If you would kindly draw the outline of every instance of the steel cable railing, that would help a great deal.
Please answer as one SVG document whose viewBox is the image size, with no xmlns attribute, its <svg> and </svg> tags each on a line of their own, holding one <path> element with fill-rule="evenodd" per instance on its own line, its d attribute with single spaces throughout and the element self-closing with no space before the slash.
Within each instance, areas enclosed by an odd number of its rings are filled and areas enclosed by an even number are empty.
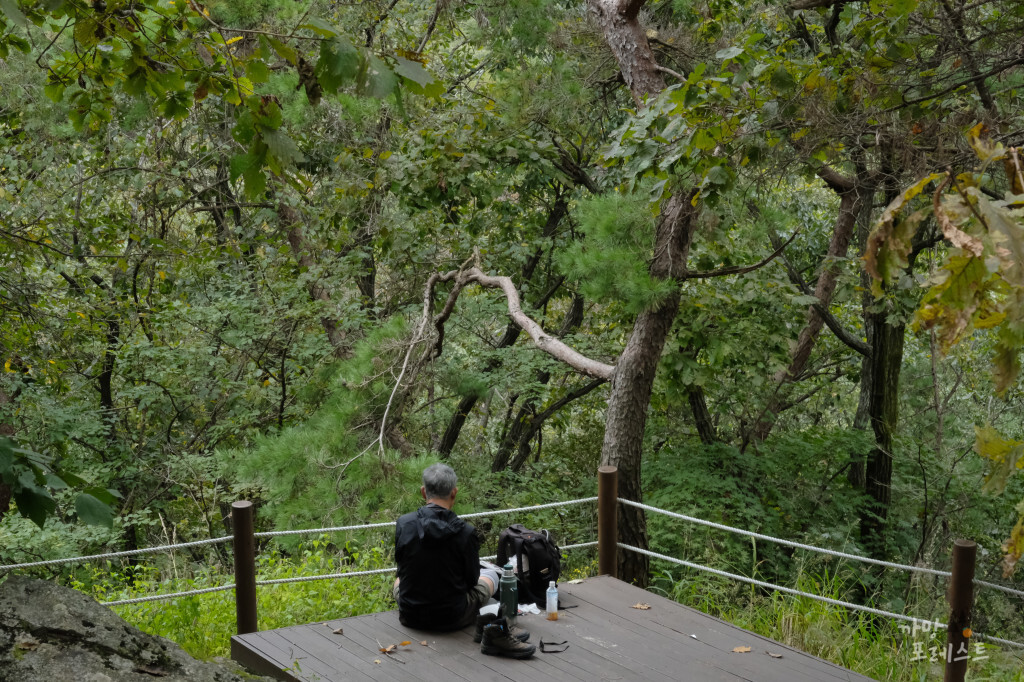
<svg viewBox="0 0 1024 682">
<path fill-rule="evenodd" d="M 629 500 L 618 498 L 619 503 L 688 522 L 786 546 L 899 570 L 950 578 L 952 572 L 885 561 L 793 541 L 677 513 Z M 913 617 L 886 611 L 789 588 L 678 559 L 626 544 L 618 543 L 621 548 L 694 569 L 785 593 L 817 600 L 834 605 L 904 621 L 916 621 Z M 167 552 L 186 548 L 217 544 L 232 540 L 231 535 L 210 539 L 124 551 L 0 566 L 0 572 L 29 568 Z M 393 527 L 394 522 L 390 522 L 252 533 L 252 537 L 263 539 L 276 537 L 376 529 Z M 255 585 L 264 586 L 392 573 L 396 567 L 274 579 L 257 580 Z M 105 602 L 109 606 L 143 603 L 231 590 L 237 587 L 233 584 Z M 598 501 L 596 496 L 539 505 L 478 512 L 461 515 L 464 520 L 510 513 L 530 512 Z M 1024 598 L 1024 591 L 986 581 L 975 579 L 975 584 Z M 1024 644 L 991 636 L 983 636 L 989 641 L 1024 648 Z M 598 542 L 584 542 L 561 547 L 562 551 L 597 546 Z M 482 559 L 493 560 L 494 555 Z"/>
<path fill-rule="evenodd" d="M 781 592 L 812 599 L 833 605 L 909 622 L 921 622 L 922 619 L 831 598 L 777 585 L 745 576 L 735 574 L 690 562 L 622 543 L 617 543 L 617 546 L 637 553 L 727 578 Z M 1017 642 L 983 634 L 978 634 L 979 637 L 995 642 L 1024 649 L 1024 643 Z M 928 621 L 945 628 L 946 624 L 938 621 Z"/>
<path fill-rule="evenodd" d="M 625 505 L 664 515 L 670 517 L 753 538 L 833 556 L 905 571 L 922 573 L 945 577 L 952 577 L 952 572 L 929 568 L 895 563 L 796 542 L 701 519 L 677 513 L 636 502 L 619 498 L 619 502 Z M 1024 597 L 1024 591 L 986 581 L 975 579 L 975 584 L 994 589 L 1019 597 Z"/>
</svg>

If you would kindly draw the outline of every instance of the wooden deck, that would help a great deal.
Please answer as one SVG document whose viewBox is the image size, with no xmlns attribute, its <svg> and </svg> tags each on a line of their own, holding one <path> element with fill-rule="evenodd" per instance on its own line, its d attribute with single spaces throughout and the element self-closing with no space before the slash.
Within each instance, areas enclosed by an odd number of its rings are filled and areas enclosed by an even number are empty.
<svg viewBox="0 0 1024 682">
<path fill-rule="evenodd" d="M 450 633 L 430 633 L 408 629 L 399 623 L 396 610 L 232 637 L 231 657 L 252 671 L 287 681 L 385 680 L 394 682 L 423 681 L 580 681 L 617 680 L 661 682 L 711 680 L 773 682 L 813 682 L 867 680 L 871 679 L 604 575 L 578 583 L 558 586 L 563 605 L 578 605 L 561 612 L 558 622 L 547 621 L 543 614 L 520 617 L 520 625 L 531 632 L 531 643 L 568 640 L 569 648 L 562 653 L 536 653 L 532 659 L 521 661 L 483 655 L 472 641 L 472 628 Z M 379 646 L 399 645 L 392 656 L 380 653 Z M 651 605 L 649 611 L 631 608 L 637 602 Z M 751 647 L 748 653 L 733 652 L 734 647 Z"/>
</svg>

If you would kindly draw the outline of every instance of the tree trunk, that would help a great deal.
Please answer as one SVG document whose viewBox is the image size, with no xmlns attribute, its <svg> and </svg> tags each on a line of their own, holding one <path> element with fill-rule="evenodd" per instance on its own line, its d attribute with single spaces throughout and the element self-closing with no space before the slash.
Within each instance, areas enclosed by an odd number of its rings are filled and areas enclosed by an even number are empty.
<svg viewBox="0 0 1024 682">
<path fill-rule="evenodd" d="M 853 424 L 854 428 L 860 430 L 867 430 L 871 424 L 870 414 L 873 373 L 873 359 L 872 352 L 862 356 L 858 404 Z M 866 453 L 857 453 L 851 461 L 848 476 L 848 480 L 853 487 L 859 490 L 863 490 L 866 482 Z M 869 277 L 865 270 L 861 272 L 861 284 L 863 289 L 862 300 L 863 309 L 868 310 L 873 303 L 873 298 L 870 292 L 870 286 Z M 866 340 L 869 347 L 874 349 L 875 319 L 865 313 L 864 318 L 864 328 Z"/>
<path fill-rule="evenodd" d="M 301 267 L 308 270 L 314 266 L 315 262 L 310 252 L 310 248 L 304 236 L 299 213 L 292 207 L 282 203 L 278 205 L 277 212 L 281 226 L 287 231 L 287 238 L 292 251 Z M 324 316 L 321 321 L 336 356 L 340 358 L 348 357 L 349 352 L 345 334 L 334 318 L 330 316 Z M 315 300 L 329 302 L 332 298 L 325 288 L 314 279 L 309 285 L 309 295 Z"/>
<path fill-rule="evenodd" d="M 619 469 L 619 495 L 626 499 L 641 501 L 641 464 L 643 437 L 650 397 L 662 350 L 678 310 L 680 296 L 677 290 L 652 309 L 642 312 L 637 319 L 625 349 L 616 363 L 608 405 L 601 464 L 615 466 Z M 605 39 L 617 61 L 624 80 L 639 107 L 646 98 L 656 96 L 665 86 L 645 31 L 636 18 L 645 0 L 589 0 Z M 698 213 L 695 191 L 681 188 L 663 202 L 656 228 L 654 255 L 649 270 L 653 278 L 665 280 L 685 273 L 690 242 Z M 619 540 L 644 549 L 647 545 L 646 522 L 642 511 L 633 507 L 622 507 L 619 519 Z M 646 586 L 649 562 L 646 556 L 627 551 L 619 553 L 618 575 L 623 580 Z"/>
<path fill-rule="evenodd" d="M 677 313 L 680 299 L 679 293 L 675 292 L 655 309 L 641 313 L 638 317 L 624 351 L 617 362 L 607 409 L 601 464 L 618 467 L 618 493 L 621 498 L 636 501 L 642 501 L 641 470 L 643 438 L 652 388 L 662 349 Z M 619 512 L 619 542 L 647 549 L 646 521 L 642 510 L 624 505 Z M 618 553 L 618 576 L 623 580 L 643 586 L 647 586 L 649 561 L 647 556 L 628 551 Z"/>
<path fill-rule="evenodd" d="M 891 498 L 891 488 L 893 459 L 892 450 L 893 436 L 898 423 L 899 384 L 905 331 L 905 324 L 890 325 L 886 319 L 886 311 L 869 313 L 874 330 L 872 335 L 871 372 L 868 414 L 875 438 L 875 444 L 867 456 L 865 464 L 865 489 L 870 501 L 861 516 L 861 538 L 872 557 L 881 558 L 885 557 L 885 542 L 884 531 Z"/>
<path fill-rule="evenodd" d="M 688 389 L 688 399 L 694 419 L 696 429 L 701 442 L 705 444 L 710 444 L 718 442 L 718 435 L 712 418 L 707 406 L 703 389 L 703 387 L 694 385 Z"/>
<path fill-rule="evenodd" d="M 9 510 L 12 497 L 12 490 L 9 485 L 0 480 L 0 522 Z M 2 412 L 0 414 L 0 436 L 9 437 L 13 437 L 15 431 L 13 425 L 3 420 Z M 6 405 L 10 404 L 12 401 L 9 395 L 0 386 L 0 411 Z"/>
</svg>

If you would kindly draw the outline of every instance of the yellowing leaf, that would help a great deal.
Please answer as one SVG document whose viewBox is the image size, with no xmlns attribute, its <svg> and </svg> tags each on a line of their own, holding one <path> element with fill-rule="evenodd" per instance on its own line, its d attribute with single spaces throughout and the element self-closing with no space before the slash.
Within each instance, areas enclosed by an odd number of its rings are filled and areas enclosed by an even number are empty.
<svg viewBox="0 0 1024 682">
<path fill-rule="evenodd" d="M 400 646 L 409 646 L 412 642 L 408 640 L 406 641 L 404 641 L 400 642 Z"/>
<path fill-rule="evenodd" d="M 936 179 L 944 177 L 944 174 L 934 173 L 922 178 L 901 193 L 885 210 L 870 234 L 865 250 L 864 258 L 867 270 L 875 281 L 888 281 L 893 275 L 894 265 L 905 267 L 906 257 L 911 247 L 911 241 L 924 213 L 916 214 L 900 222 L 898 230 L 896 218 L 910 201 L 924 190 L 927 185 Z"/>
<path fill-rule="evenodd" d="M 1008 479 L 1015 468 L 1019 469 L 1024 468 L 1024 441 L 1003 438 L 1001 434 L 989 424 L 983 427 L 975 427 L 976 437 L 974 448 L 979 455 L 993 462 L 991 470 L 984 483 L 983 491 L 1001 493 L 1005 488 Z"/>
<path fill-rule="evenodd" d="M 987 163 L 1005 157 L 1005 149 L 1001 143 L 993 143 L 989 137 L 989 128 L 983 123 L 979 123 L 968 131 L 968 140 L 977 155 L 983 162 Z"/>
<path fill-rule="evenodd" d="M 225 42 L 225 45 L 230 45 L 237 42 L 242 40 L 244 38 L 241 36 L 237 36 L 235 37 L 230 39 Z"/>
<path fill-rule="evenodd" d="M 746 653 L 751 651 L 751 647 L 747 646 L 737 646 L 732 649 L 733 652 L 740 653 Z"/>
<path fill-rule="evenodd" d="M 631 608 L 642 610 L 650 610 L 651 608 L 650 604 L 644 603 L 636 603 L 638 604 L 634 604 Z"/>
<path fill-rule="evenodd" d="M 1024 515 L 1018 521 L 1010 535 L 1002 547 L 1005 554 L 1003 561 L 1003 578 L 1010 578 L 1013 573 L 1018 562 L 1024 552 Z"/>
</svg>

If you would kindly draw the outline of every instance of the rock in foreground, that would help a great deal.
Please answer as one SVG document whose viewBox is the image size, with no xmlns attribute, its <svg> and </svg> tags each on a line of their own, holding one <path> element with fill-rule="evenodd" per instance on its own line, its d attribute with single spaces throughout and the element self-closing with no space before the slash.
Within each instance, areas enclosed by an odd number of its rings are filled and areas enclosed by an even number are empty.
<svg viewBox="0 0 1024 682">
<path fill-rule="evenodd" d="M 0 587 L 0 679 L 22 682 L 154 682 L 240 682 L 262 678 L 244 677 L 222 666 L 193 659 L 176 644 L 164 638 L 149 635 L 127 624 L 111 610 L 84 594 L 46 581 L 11 575 Z"/>
</svg>

